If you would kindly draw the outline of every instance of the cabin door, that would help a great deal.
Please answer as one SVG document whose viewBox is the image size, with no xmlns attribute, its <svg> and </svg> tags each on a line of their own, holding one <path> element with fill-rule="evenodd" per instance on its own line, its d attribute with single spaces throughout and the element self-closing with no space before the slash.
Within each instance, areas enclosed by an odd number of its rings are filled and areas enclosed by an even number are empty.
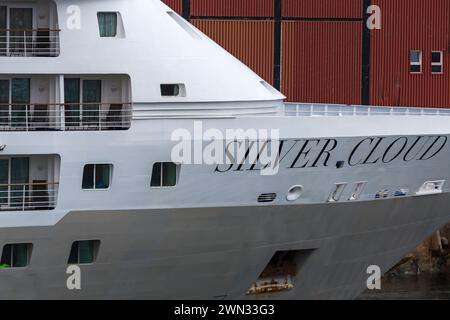
<svg viewBox="0 0 450 320">
<path fill-rule="evenodd" d="M 11 126 L 23 128 L 26 128 L 28 124 L 28 116 L 30 109 L 30 78 L 12 78 L 14 79 L 0 80 L 0 126 Z"/>
<path fill-rule="evenodd" d="M 28 124 L 29 119 L 28 115 L 30 110 L 30 79 L 26 78 L 14 78 L 11 82 L 11 125 L 14 126 L 24 128 L 28 127 L 29 123 Z"/>
<path fill-rule="evenodd" d="M 101 114 L 100 112 L 102 96 L 102 84 L 101 80 L 83 80 L 83 95 L 83 124 L 91 126 L 98 127 L 101 119 Z"/>
<path fill-rule="evenodd" d="M 0 159 L 0 206 L 7 207 L 20 207 L 28 205 L 30 200 L 28 198 L 30 189 L 29 182 L 29 158 L 24 157 L 16 158 L 4 158 Z"/>
<path fill-rule="evenodd" d="M 65 98 L 65 122 L 67 127 L 88 126 L 98 127 L 100 122 L 101 114 L 102 86 L 102 80 L 82 80 L 78 78 L 65 78 L 64 84 Z M 81 109 L 80 106 L 80 101 L 81 103 Z"/>
<path fill-rule="evenodd" d="M 10 8 L 9 15 L 10 43 L 10 55 L 15 55 L 24 56 L 31 55 L 33 32 L 32 33 L 33 25 L 33 8 Z"/>
<path fill-rule="evenodd" d="M 0 56 L 6 56 L 7 54 L 7 31 L 6 33 L 7 25 L 7 7 L 5 6 L 0 6 Z"/>
<path fill-rule="evenodd" d="M 8 126 L 9 124 L 9 119 L 10 97 L 10 80 L 0 80 L 0 126 Z"/>
<path fill-rule="evenodd" d="M 71 127 L 78 127 L 80 124 L 80 101 L 81 97 L 80 78 L 64 78 L 65 106 L 65 125 L 70 128 Z"/>
</svg>

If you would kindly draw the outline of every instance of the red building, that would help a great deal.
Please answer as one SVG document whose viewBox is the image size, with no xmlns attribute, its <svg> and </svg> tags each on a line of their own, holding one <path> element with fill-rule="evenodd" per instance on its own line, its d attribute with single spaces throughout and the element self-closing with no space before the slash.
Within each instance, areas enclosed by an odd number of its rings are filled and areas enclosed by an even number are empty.
<svg viewBox="0 0 450 320">
<path fill-rule="evenodd" d="M 450 107 L 450 0 L 165 0 L 166 3 L 258 73 L 263 78 L 278 88 L 292 101 L 328 103 L 416 106 L 421 107 Z M 369 8 L 375 4 L 381 11 L 381 29 L 368 29 L 366 22 L 370 15 Z"/>
</svg>

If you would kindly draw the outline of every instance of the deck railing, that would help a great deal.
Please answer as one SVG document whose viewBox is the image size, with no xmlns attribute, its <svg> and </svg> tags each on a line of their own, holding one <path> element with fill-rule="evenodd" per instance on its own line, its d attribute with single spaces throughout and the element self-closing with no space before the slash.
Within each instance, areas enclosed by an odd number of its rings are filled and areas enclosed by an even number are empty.
<svg viewBox="0 0 450 320">
<path fill-rule="evenodd" d="M 55 104 L 34 103 L 30 104 L 24 103 L 16 103 L 12 104 L 0 103 L 0 131 L 76 131 L 85 130 L 92 131 L 115 130 L 125 130 L 131 127 L 132 110 L 131 103 L 77 103 Z"/>
<path fill-rule="evenodd" d="M 60 30 L 54 29 L 0 29 L 0 56 L 19 57 L 55 57 L 60 55 L 60 49 L 59 34 Z"/>
<path fill-rule="evenodd" d="M 307 117 L 316 116 L 377 116 L 375 115 L 400 116 L 450 116 L 450 109 L 426 108 L 396 107 L 359 106 L 336 105 L 332 104 L 313 104 L 285 103 L 283 115 L 292 116 L 303 116 Z"/>
<path fill-rule="evenodd" d="M 59 183 L 55 182 L 53 183 L 29 183 L 7 184 L 0 184 L 0 211 L 17 211 L 40 210 L 51 210 L 56 208 L 57 202 Z"/>
</svg>

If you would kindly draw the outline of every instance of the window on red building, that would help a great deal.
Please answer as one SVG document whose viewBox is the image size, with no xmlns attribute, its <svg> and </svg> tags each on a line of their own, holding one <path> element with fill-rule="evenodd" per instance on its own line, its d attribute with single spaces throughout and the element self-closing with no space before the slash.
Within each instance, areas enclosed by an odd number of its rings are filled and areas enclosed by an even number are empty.
<svg viewBox="0 0 450 320">
<path fill-rule="evenodd" d="M 416 50 L 412 50 L 410 56 L 410 72 L 414 74 L 417 74 L 422 73 L 422 51 Z"/>
<path fill-rule="evenodd" d="M 443 72 L 443 52 L 441 51 L 433 51 L 432 54 L 432 73 L 435 74 L 442 74 Z"/>
</svg>

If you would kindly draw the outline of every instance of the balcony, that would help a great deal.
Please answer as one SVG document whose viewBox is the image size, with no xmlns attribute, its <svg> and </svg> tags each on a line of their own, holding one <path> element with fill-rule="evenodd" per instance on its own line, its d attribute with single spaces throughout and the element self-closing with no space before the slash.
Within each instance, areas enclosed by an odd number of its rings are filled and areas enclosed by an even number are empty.
<svg viewBox="0 0 450 320">
<path fill-rule="evenodd" d="M 0 75 L 0 131 L 84 131 L 126 130 L 131 127 L 132 110 L 131 97 L 130 79 L 126 76 L 120 75 L 32 75 L 28 76 Z"/>
<path fill-rule="evenodd" d="M 11 29 L 0 29 L 0 56 L 15 57 L 57 57 L 60 53 L 59 34 L 60 30 L 46 29 L 25 30 Z"/>
<path fill-rule="evenodd" d="M 20 156 L 0 157 L 0 211 L 18 211 L 41 210 L 52 210 L 56 208 L 58 195 L 59 183 L 60 157 L 56 155 L 35 155 L 31 156 Z"/>
<path fill-rule="evenodd" d="M 0 1 L 0 57 L 57 57 L 60 53 L 59 32 L 57 10 L 55 2 L 51 0 L 44 0 L 22 1 Z"/>
<path fill-rule="evenodd" d="M 95 131 L 118 130 L 126 130 L 130 128 L 131 124 L 131 113 L 132 115 L 131 103 L 85 103 L 55 104 L 0 104 L 0 131 Z"/>
</svg>

